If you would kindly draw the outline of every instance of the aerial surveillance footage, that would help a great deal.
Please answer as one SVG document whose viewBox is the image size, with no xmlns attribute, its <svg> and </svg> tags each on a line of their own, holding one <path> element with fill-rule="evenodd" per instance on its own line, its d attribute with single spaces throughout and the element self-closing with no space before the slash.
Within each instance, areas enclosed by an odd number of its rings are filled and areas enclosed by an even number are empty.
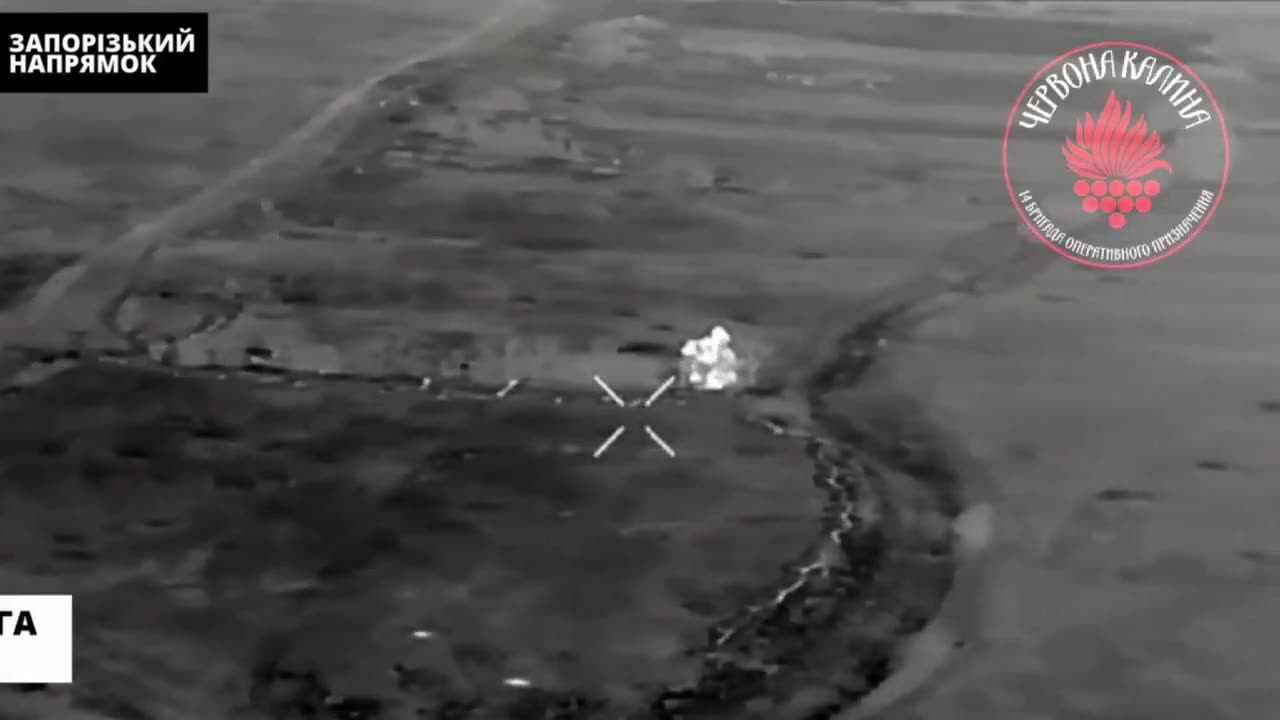
<svg viewBox="0 0 1280 720">
<path fill-rule="evenodd" d="M 0 603 L 0 720 L 1266 720 L 1280 707 L 1280 124 L 1280 5 L 1270 2 L 925 0 L 0 0 Z"/>
</svg>

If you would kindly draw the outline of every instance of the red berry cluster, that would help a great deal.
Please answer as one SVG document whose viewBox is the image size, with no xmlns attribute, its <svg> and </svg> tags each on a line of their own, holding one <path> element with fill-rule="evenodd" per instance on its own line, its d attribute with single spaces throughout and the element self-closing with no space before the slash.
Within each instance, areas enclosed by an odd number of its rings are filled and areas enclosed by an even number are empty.
<svg viewBox="0 0 1280 720">
<path fill-rule="evenodd" d="M 1082 179 L 1075 183 L 1074 190 L 1077 196 L 1081 197 L 1084 211 L 1091 214 L 1101 211 L 1109 214 L 1109 223 L 1112 228 L 1119 229 L 1125 226 L 1127 214 L 1136 210 L 1140 214 L 1148 213 L 1152 208 L 1152 199 L 1160 194 L 1162 189 L 1160 183 L 1154 179 L 1143 182 L 1134 179 L 1127 182 L 1117 179 L 1109 182 L 1102 180 L 1089 181 Z"/>
</svg>

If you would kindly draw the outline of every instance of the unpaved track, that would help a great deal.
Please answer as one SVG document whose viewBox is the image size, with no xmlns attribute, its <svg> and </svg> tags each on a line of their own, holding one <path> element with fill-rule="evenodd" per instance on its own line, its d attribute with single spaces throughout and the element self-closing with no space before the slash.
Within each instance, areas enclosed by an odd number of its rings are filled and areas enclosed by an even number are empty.
<svg viewBox="0 0 1280 720">
<path fill-rule="evenodd" d="M 333 100 L 327 107 L 264 154 L 259 155 L 192 198 L 135 227 L 113 241 L 85 254 L 79 261 L 55 274 L 38 289 L 30 301 L 0 320 L 0 346 L 13 346 L 19 339 L 41 345 L 46 338 L 54 344 L 73 333 L 98 329 L 104 313 L 127 292 L 143 264 L 162 244 L 194 230 L 243 201 L 262 196 L 270 189 L 305 174 L 321 164 L 338 141 L 368 112 L 376 107 L 381 82 L 418 65 L 483 50 L 510 40 L 524 30 L 546 20 L 573 0 L 511 0 L 486 20 L 447 41 L 374 74 Z"/>
<path fill-rule="evenodd" d="M 137 227 L 50 280 L 20 314 L 21 332 L 62 333 L 100 325 L 103 312 L 128 291 L 138 270 L 159 246 L 213 219 L 238 203 L 260 196 L 267 190 L 313 169 L 376 97 L 380 81 L 408 67 L 501 42 L 550 15 L 554 8 L 545 0 L 519 1 L 468 33 L 375 76 L 335 100 L 326 110 L 272 149 L 190 200 Z M 819 477 L 849 472 L 872 476 L 882 469 L 921 484 L 925 480 L 911 476 L 911 459 L 896 455 L 883 438 L 868 438 L 838 426 L 838 417 L 821 405 L 824 397 L 834 391 L 847 390 L 861 381 L 875 357 L 875 347 L 888 335 L 909 327 L 913 314 L 954 292 L 972 292 L 985 277 L 1001 274 L 1045 255 L 1036 245 L 1028 253 L 1015 252 L 1005 260 L 983 267 L 945 262 L 894 288 L 850 317 L 842 310 L 833 336 L 823 337 L 815 354 L 825 359 L 806 388 L 817 414 L 814 420 L 822 435 L 812 453 Z M 891 695 L 920 687 L 930 673 L 913 672 L 905 683 L 894 684 Z M 1012 225 L 984 229 L 1002 243 L 1014 238 Z M 947 626 L 944 637 L 963 635 L 966 628 L 961 624 Z M 852 514 L 854 508 L 838 504 L 834 508 L 838 515 Z M 939 665 L 936 651 L 927 664 L 931 669 Z M 837 499 L 852 504 L 857 498 L 841 494 Z M 756 622 L 749 617 L 742 619 L 744 628 Z"/>
</svg>

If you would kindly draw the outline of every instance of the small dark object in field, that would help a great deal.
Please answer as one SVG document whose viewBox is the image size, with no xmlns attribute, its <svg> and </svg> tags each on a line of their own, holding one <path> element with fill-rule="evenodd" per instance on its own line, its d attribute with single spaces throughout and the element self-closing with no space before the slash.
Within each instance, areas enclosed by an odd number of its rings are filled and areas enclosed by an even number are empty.
<svg viewBox="0 0 1280 720">
<path fill-rule="evenodd" d="M 1225 471 L 1230 469 L 1229 463 L 1219 460 L 1204 459 L 1196 461 L 1196 467 L 1204 470 L 1219 471 Z"/>
<path fill-rule="evenodd" d="M 1095 494 L 1095 499 L 1102 501 L 1113 502 L 1120 502 L 1124 501 L 1137 502 L 1149 502 L 1154 501 L 1159 498 L 1156 494 L 1146 490 L 1115 488 L 1111 488 L 1100 491 Z"/>
<path fill-rule="evenodd" d="M 667 356 L 674 357 L 676 354 L 675 349 L 661 343 L 646 341 L 632 341 L 624 344 L 618 347 L 616 352 L 619 354 L 625 354 L 655 356 Z"/>
</svg>

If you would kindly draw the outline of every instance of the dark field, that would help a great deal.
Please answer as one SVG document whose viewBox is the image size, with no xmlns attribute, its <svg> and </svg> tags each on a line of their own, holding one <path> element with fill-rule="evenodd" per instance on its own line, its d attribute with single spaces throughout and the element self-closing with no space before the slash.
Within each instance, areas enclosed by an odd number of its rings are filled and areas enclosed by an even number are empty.
<svg viewBox="0 0 1280 720">
<path fill-rule="evenodd" d="M 56 182 L 32 190 L 0 273 L 9 388 L 0 400 L 2 591 L 76 593 L 77 683 L 0 693 L 0 718 L 354 720 L 697 719 L 1084 720 L 1258 720 L 1274 702 L 1276 556 L 1275 337 L 1270 160 L 1280 67 L 1265 39 L 1277 20 L 1232 2 L 1219 18 L 1175 2 L 1157 18 L 1135 3 L 804 3 L 603 1 L 530 4 L 500 37 L 469 42 L 386 75 L 334 122 L 244 176 L 154 187 L 195 198 L 151 222 L 105 207 L 95 232 L 60 230 L 70 195 Z M 1037 67 L 1069 47 L 1118 37 L 1156 45 L 1198 66 L 1228 109 L 1238 153 L 1229 199 L 1206 236 L 1176 258 L 1134 274 L 1080 269 L 1028 238 L 1010 208 L 998 157 L 1008 106 Z M 637 401 L 677 371 L 680 344 L 719 323 L 759 369 L 747 388 L 702 393 L 682 383 L 650 408 L 619 408 L 600 394 L 595 375 Z M 629 429 L 602 458 L 591 453 L 621 423 Z M 462 37 L 471 11 L 440 9 Z M 643 433 L 647 423 L 675 448 L 672 458 Z"/>
</svg>

